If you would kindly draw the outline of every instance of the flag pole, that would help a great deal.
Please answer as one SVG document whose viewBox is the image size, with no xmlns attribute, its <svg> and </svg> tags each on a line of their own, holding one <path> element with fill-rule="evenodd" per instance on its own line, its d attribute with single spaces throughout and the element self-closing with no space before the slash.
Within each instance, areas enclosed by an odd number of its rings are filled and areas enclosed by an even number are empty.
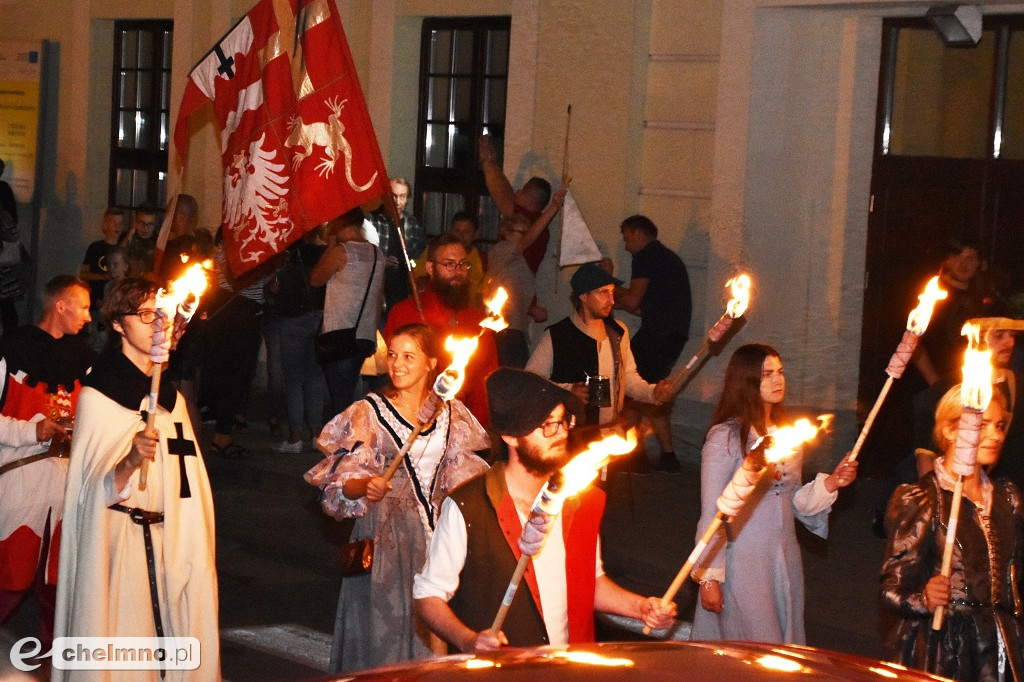
<svg viewBox="0 0 1024 682">
<path fill-rule="evenodd" d="M 413 273 L 413 269 L 408 252 L 402 229 L 402 218 L 398 211 L 393 195 L 390 189 L 390 180 L 388 180 L 382 200 L 385 207 L 385 212 L 392 221 L 398 235 L 404 261 L 407 269 L 407 273 L 414 302 L 419 313 L 421 320 L 425 322 L 424 313 L 417 286 Z"/>
<path fill-rule="evenodd" d="M 567 115 L 565 135 L 563 147 L 563 157 L 561 177 L 561 182 L 563 187 L 568 186 L 572 179 L 568 175 L 568 161 L 569 143 L 572 108 L 570 103 L 567 107 Z"/>
</svg>

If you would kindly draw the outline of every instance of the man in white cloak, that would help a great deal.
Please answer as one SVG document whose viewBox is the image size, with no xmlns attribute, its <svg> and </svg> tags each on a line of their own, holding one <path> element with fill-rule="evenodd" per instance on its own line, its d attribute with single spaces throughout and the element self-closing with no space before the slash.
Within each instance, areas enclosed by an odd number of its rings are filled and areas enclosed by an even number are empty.
<svg viewBox="0 0 1024 682">
<path fill-rule="evenodd" d="M 151 680 L 216 680 L 220 679 L 217 585 L 214 550 L 214 513 L 209 482 L 183 398 L 167 381 L 161 387 L 154 431 L 144 429 L 153 360 L 166 354 L 167 346 L 154 350 L 155 286 L 146 280 L 130 278 L 115 285 L 103 307 L 111 328 L 120 335 L 120 348 L 110 350 L 98 360 L 79 398 L 66 497 L 57 597 L 55 637 L 196 637 L 200 643 L 201 664 L 197 670 L 133 671 L 53 671 L 53 680 L 98 679 Z M 139 484 L 139 468 L 148 459 L 148 481 L 143 491 Z"/>
</svg>

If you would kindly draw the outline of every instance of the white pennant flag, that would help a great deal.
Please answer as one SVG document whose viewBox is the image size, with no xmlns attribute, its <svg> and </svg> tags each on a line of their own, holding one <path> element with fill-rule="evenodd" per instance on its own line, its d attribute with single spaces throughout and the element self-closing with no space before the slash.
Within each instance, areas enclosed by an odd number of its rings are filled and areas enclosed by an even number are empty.
<svg viewBox="0 0 1024 682">
<path fill-rule="evenodd" d="M 567 191 L 562 210 L 561 237 L 559 256 L 559 266 L 564 267 L 602 260 L 603 256 L 598 247 L 571 192 Z"/>
</svg>

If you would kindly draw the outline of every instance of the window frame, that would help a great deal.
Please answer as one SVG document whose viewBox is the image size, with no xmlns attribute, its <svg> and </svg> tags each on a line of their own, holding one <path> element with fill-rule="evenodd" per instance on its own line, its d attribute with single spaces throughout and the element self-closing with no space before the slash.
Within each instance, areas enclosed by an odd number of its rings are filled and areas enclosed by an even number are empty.
<svg viewBox="0 0 1024 682">
<path fill-rule="evenodd" d="M 171 75 L 170 64 L 164 61 L 165 34 L 168 34 L 173 48 L 173 19 L 148 19 L 144 20 L 118 20 L 114 22 L 111 104 L 111 116 L 108 188 L 108 205 L 126 210 L 133 210 L 143 205 L 150 205 L 158 209 L 164 204 L 160 192 L 162 175 L 165 183 L 168 166 L 168 149 L 170 141 L 170 100 L 169 87 Z M 118 144 L 119 121 L 122 111 L 147 111 L 151 119 L 150 138 L 145 147 L 126 147 Z M 146 69 L 126 66 L 122 61 L 123 49 L 123 34 L 127 31 L 145 31 L 153 35 L 150 66 Z M 149 107 L 121 107 L 121 77 L 123 71 L 150 72 L 149 84 L 151 95 Z M 145 199 L 135 202 L 134 183 L 131 201 L 127 204 L 117 201 L 117 173 L 122 169 L 147 172 Z M 162 78 L 166 71 L 168 82 L 167 102 L 163 101 L 164 92 Z M 161 150 L 161 131 L 164 135 L 164 145 Z"/>
<path fill-rule="evenodd" d="M 996 43 L 992 67 L 994 75 L 988 113 L 985 154 L 978 159 L 1000 159 L 996 143 L 997 134 L 1001 135 L 1005 120 L 1006 95 L 1009 76 L 1008 52 L 1012 32 L 1024 34 L 1024 16 L 995 14 L 983 16 L 983 31 L 994 31 Z M 912 18 L 888 18 L 884 20 L 882 30 L 883 46 L 879 69 L 879 100 L 882 104 L 878 109 L 878 115 L 875 138 L 875 148 L 881 156 L 902 156 L 891 151 L 885 132 L 891 127 L 894 111 L 896 64 L 899 32 L 904 29 L 923 29 L 934 30 L 926 17 Z M 968 50 L 974 48 L 947 46 L 952 50 Z M 961 157 L 943 157 L 948 158 L 965 158 Z"/>
<path fill-rule="evenodd" d="M 484 217 L 480 204 L 490 200 L 480 163 L 475 151 L 476 143 L 484 129 L 483 81 L 494 77 L 486 74 L 487 36 L 489 31 L 505 31 L 511 39 L 511 16 L 481 16 L 477 17 L 428 17 L 422 20 L 418 91 L 417 133 L 414 184 L 413 211 L 430 237 L 448 229 L 448 225 L 428 225 L 423 219 L 425 198 L 428 193 L 461 195 L 464 205 L 462 209 L 478 217 Z M 426 151 L 427 127 L 433 119 L 428 118 L 431 76 L 448 76 L 448 73 L 430 71 L 431 53 L 431 33 L 438 30 L 451 31 L 472 31 L 474 44 L 472 69 L 470 87 L 470 138 L 473 151 L 469 168 L 427 166 Z M 496 131 L 500 126 L 501 142 L 495 146 L 500 164 L 504 153 L 504 135 L 507 118 L 508 86 L 508 57 L 506 57 L 505 82 L 505 114 L 499 126 L 492 122 L 485 124 L 489 131 Z M 479 224 L 479 241 L 485 243 L 497 241 L 497 225 Z M 452 212 L 446 208 L 443 212 L 446 222 Z"/>
</svg>

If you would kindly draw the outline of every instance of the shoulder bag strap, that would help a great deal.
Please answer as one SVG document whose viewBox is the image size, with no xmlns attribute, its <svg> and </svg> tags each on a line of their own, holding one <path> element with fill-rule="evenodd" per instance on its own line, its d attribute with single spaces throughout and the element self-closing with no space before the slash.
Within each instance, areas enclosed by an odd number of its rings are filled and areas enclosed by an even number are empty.
<svg viewBox="0 0 1024 682">
<path fill-rule="evenodd" d="M 369 291 L 372 286 L 374 276 L 377 263 L 377 253 L 378 249 L 377 247 L 373 247 L 374 258 L 368 283 L 361 305 L 359 314 L 355 323 L 354 327 L 357 331 L 358 329 L 365 306 Z"/>
</svg>

